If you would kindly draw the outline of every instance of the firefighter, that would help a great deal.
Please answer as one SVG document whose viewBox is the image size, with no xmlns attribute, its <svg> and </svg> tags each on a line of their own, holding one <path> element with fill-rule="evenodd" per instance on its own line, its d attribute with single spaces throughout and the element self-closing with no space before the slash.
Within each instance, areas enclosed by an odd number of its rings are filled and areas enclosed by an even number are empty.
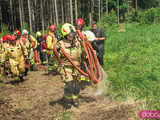
<svg viewBox="0 0 160 120">
<path fill-rule="evenodd" d="M 10 35 L 6 35 L 4 36 L 3 37 L 1 43 L 1 60 L 2 58 L 2 54 L 4 53 L 5 49 L 7 49 L 9 46 L 8 42 L 9 40 Z M 3 76 L 6 75 L 9 77 L 12 76 L 10 74 L 10 70 L 8 60 L 7 58 L 6 61 L 2 67 L 1 65 L 1 73 Z"/>
<path fill-rule="evenodd" d="M 20 43 L 22 42 L 17 42 L 17 38 L 13 35 L 10 35 L 10 37 L 9 46 L 7 47 L 2 55 L 2 62 L 1 66 L 4 66 L 4 64 L 7 57 L 9 59 L 10 67 L 11 65 L 11 70 L 12 74 L 16 77 L 16 79 L 23 81 L 23 77 L 25 70 L 25 59 L 24 57 L 28 55 L 27 52 L 27 51 L 26 47 L 22 44 Z"/>
<path fill-rule="evenodd" d="M 81 33 L 85 24 L 85 21 L 81 18 L 80 18 L 75 21 L 76 25 L 76 29 L 81 31 Z"/>
<path fill-rule="evenodd" d="M 13 34 L 13 35 L 17 37 L 17 39 L 20 39 L 21 35 L 21 32 L 17 29 L 16 29 Z"/>
<path fill-rule="evenodd" d="M 79 105 L 78 94 L 79 96 L 80 90 L 80 79 L 81 75 L 80 74 L 64 56 L 62 53 L 62 51 L 60 51 L 61 55 L 60 54 L 61 58 L 63 64 L 62 65 L 60 73 L 61 73 L 62 79 L 63 79 L 65 84 L 64 91 L 64 95 L 63 99 L 65 103 L 66 107 L 67 108 L 71 108 L 73 104 L 73 106 L 78 107 Z M 59 45 L 57 43 L 57 49 L 59 47 L 64 49 L 64 50 L 67 54 L 78 67 L 80 67 L 82 61 L 81 57 L 82 53 L 81 40 L 76 33 L 76 30 L 74 26 L 68 23 L 67 23 L 63 25 L 61 31 L 64 38 L 63 40 L 59 41 Z"/>
<path fill-rule="evenodd" d="M 57 43 L 57 40 L 56 35 L 57 37 L 56 32 L 56 26 L 55 25 L 51 25 L 49 28 L 49 32 L 46 38 L 46 45 L 47 49 L 48 61 L 48 72 L 51 73 L 54 71 L 55 72 L 57 72 L 58 66 L 56 58 L 53 52 L 53 46 L 56 41 Z"/>
<path fill-rule="evenodd" d="M 25 28 L 22 32 L 21 40 L 26 47 L 28 52 L 29 58 L 28 56 L 30 65 L 30 70 L 36 70 L 35 66 L 36 65 L 34 64 L 39 62 L 38 55 L 37 50 L 36 52 L 37 44 L 37 40 L 31 35 L 29 35 L 29 33 Z"/>
<path fill-rule="evenodd" d="M 81 18 L 80 18 L 75 21 L 76 25 L 76 29 L 82 31 L 80 32 L 84 33 L 83 30 L 85 23 L 85 21 Z M 81 75 L 81 87 L 83 90 L 86 86 L 90 85 L 90 80 L 85 77 L 86 76 Z M 84 70 L 86 72 L 84 64 L 81 65 L 82 70 Z M 86 57 L 85 60 L 87 63 L 88 65 L 88 61 Z"/>
<path fill-rule="evenodd" d="M 37 48 L 40 58 L 41 63 L 42 65 L 46 65 L 46 52 L 42 47 L 43 42 L 45 42 L 43 39 L 41 32 L 36 32 L 36 38 L 38 43 Z"/>
</svg>

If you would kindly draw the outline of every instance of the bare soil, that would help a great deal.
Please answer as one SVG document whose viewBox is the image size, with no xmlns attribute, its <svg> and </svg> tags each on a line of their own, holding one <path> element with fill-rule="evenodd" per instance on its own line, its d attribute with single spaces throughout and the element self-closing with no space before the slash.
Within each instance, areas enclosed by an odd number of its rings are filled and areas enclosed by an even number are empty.
<svg viewBox="0 0 160 120">
<path fill-rule="evenodd" d="M 0 85 L 0 120 L 137 120 L 136 109 L 137 105 L 135 101 L 130 100 L 123 103 L 118 102 L 109 100 L 106 96 L 94 97 L 90 96 L 89 92 L 90 88 L 88 88 L 81 92 L 80 99 L 80 107 L 78 108 L 72 107 L 71 109 L 65 110 L 63 106 L 64 105 L 61 101 L 63 94 L 63 89 L 64 85 L 59 75 L 47 75 L 45 71 L 38 71 L 34 72 L 30 72 L 26 78 L 24 82 L 21 82 L 17 84 L 13 84 L 12 82 L 8 82 L 8 80 L 4 80 Z"/>
</svg>

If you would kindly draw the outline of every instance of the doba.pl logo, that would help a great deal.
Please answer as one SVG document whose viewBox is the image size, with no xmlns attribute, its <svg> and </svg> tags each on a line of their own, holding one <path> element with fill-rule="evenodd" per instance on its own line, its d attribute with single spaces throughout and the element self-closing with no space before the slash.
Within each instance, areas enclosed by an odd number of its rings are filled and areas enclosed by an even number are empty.
<svg viewBox="0 0 160 120">
<path fill-rule="evenodd" d="M 160 119 L 160 110 L 158 111 L 159 110 L 155 111 L 157 110 L 153 111 L 154 110 L 150 111 L 152 110 L 142 110 L 144 111 L 140 111 L 139 114 L 138 114 L 141 119 Z"/>
</svg>

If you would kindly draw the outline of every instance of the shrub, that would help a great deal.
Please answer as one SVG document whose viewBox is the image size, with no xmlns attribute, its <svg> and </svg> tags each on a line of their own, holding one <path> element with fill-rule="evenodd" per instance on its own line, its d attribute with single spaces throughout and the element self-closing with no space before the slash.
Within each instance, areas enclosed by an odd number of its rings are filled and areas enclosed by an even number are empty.
<svg viewBox="0 0 160 120">
<path fill-rule="evenodd" d="M 29 27 L 28 23 L 24 22 L 21 28 L 21 30 L 26 29 L 26 30 L 30 30 Z"/>
<path fill-rule="evenodd" d="M 100 26 L 105 29 L 105 28 L 109 28 L 107 27 L 117 24 L 117 19 L 116 12 L 114 10 L 110 10 L 112 11 L 108 14 L 109 13 L 105 13 L 105 14 L 99 23 Z"/>
<path fill-rule="evenodd" d="M 137 22 L 137 14 L 135 9 L 133 7 L 128 14 L 126 16 L 126 21 L 130 23 L 133 22 Z"/>
<path fill-rule="evenodd" d="M 142 24 L 147 24 L 160 23 L 160 17 L 159 12 L 160 8 L 151 8 L 145 11 L 146 12 L 143 11 L 139 12 L 138 15 L 138 22 L 140 22 Z"/>
</svg>

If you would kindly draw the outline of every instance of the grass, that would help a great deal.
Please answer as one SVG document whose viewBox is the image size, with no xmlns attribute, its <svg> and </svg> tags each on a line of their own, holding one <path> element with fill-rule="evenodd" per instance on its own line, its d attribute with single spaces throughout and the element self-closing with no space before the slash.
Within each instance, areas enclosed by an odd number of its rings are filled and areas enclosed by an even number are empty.
<svg viewBox="0 0 160 120">
<path fill-rule="evenodd" d="M 71 113 L 63 112 L 59 112 L 57 115 L 58 119 L 57 117 L 57 120 L 71 120 Z"/>
<path fill-rule="evenodd" d="M 137 24 L 125 24 L 126 32 L 118 32 L 118 27 L 111 28 L 105 31 L 108 35 L 108 37 L 105 43 L 105 54 L 104 58 L 105 66 L 104 65 L 105 70 L 108 74 L 109 78 L 108 79 L 111 83 L 108 94 L 114 98 L 121 100 L 128 99 L 126 98 L 132 97 L 139 100 L 146 100 L 146 109 L 152 109 L 160 110 L 160 104 L 159 106 L 160 98 L 160 29 L 160 25 L 141 25 L 141 26 Z"/>
</svg>

